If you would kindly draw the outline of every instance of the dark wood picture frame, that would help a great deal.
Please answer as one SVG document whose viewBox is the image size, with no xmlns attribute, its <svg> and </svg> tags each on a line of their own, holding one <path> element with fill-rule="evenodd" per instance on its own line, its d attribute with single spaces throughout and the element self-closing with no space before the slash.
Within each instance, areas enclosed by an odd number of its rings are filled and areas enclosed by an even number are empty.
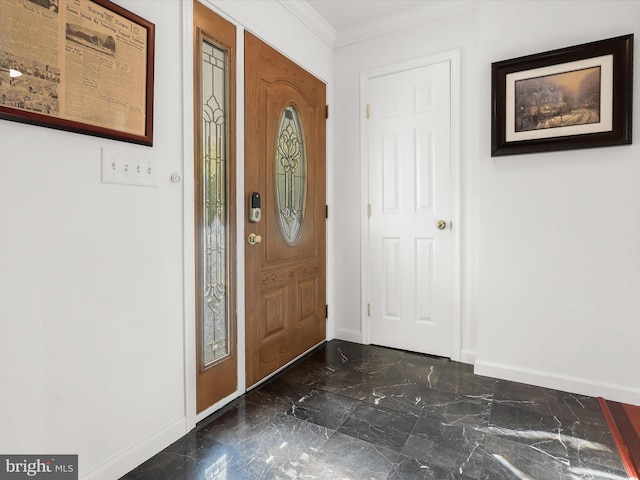
<svg viewBox="0 0 640 480">
<path fill-rule="evenodd" d="M 491 156 L 497 156 L 618 145 L 632 144 L 633 39 L 633 33 L 623 36 L 498 62 L 492 63 L 492 91 Z M 582 85 L 568 75 L 580 72 Z M 585 79 L 590 72 L 590 78 Z"/>
<path fill-rule="evenodd" d="M 108 0 L 2 0 L 12 28 L 7 28 L 0 36 L 6 35 L 7 51 L 0 51 L 0 118 L 13 121 L 151 146 L 153 142 L 154 65 L 155 25 Z M 57 32 L 55 42 L 52 36 L 29 35 L 27 30 L 19 23 L 30 17 L 34 23 L 49 26 Z M 94 81 L 78 74 L 71 64 L 79 65 L 86 59 L 94 69 Z M 40 51 L 54 51 L 59 61 L 46 61 Z M 108 77 L 98 70 L 107 64 L 112 72 Z M 33 45 L 28 51 L 22 47 L 25 43 Z M 76 84 L 81 91 L 74 95 Z M 67 108 L 69 101 L 74 106 Z"/>
</svg>

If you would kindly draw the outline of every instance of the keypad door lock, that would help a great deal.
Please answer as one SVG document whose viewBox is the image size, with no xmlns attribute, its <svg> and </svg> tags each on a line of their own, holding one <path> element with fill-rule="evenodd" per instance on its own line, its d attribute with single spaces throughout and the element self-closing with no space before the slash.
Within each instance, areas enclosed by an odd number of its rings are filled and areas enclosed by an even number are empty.
<svg viewBox="0 0 640 480">
<path fill-rule="evenodd" d="M 251 192 L 249 199 L 249 222 L 254 223 L 259 223 L 261 219 L 261 198 L 259 192 Z"/>
</svg>

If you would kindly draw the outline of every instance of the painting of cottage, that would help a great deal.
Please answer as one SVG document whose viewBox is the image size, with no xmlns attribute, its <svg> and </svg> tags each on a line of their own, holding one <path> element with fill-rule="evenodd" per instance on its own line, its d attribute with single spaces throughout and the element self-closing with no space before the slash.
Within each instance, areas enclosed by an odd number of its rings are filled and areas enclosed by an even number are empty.
<svg viewBox="0 0 640 480">
<path fill-rule="evenodd" d="M 595 67 L 515 81 L 515 107 L 516 131 L 523 131 L 545 129 L 576 125 L 582 125 L 600 122 L 601 67 Z"/>
</svg>

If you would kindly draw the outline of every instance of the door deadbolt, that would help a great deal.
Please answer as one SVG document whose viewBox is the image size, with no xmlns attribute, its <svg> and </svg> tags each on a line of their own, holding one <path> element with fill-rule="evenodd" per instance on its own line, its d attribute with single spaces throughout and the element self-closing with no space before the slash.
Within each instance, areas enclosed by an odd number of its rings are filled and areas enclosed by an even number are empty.
<svg viewBox="0 0 640 480">
<path fill-rule="evenodd" d="M 261 243 L 262 239 L 261 235 L 253 233 L 251 233 L 248 237 L 248 243 L 251 245 L 255 245 Z"/>
<path fill-rule="evenodd" d="M 437 229 L 440 230 L 444 230 L 446 227 L 446 222 L 443 220 L 439 220 L 436 225 Z"/>
</svg>

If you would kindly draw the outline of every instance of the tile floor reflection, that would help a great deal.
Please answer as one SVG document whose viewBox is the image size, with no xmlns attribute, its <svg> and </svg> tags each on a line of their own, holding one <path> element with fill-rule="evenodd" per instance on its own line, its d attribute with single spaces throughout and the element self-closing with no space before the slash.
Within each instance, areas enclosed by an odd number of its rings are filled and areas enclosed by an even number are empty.
<svg viewBox="0 0 640 480">
<path fill-rule="evenodd" d="M 272 479 L 293 480 L 411 480 L 415 479 L 454 480 L 564 480 L 585 479 L 620 480 L 628 478 L 595 398 L 474 375 L 471 366 L 443 359 L 390 349 L 333 340 L 321 346 L 261 386 L 233 402 L 201 423 L 191 432 L 125 476 L 120 480 L 199 480 Z"/>
</svg>

